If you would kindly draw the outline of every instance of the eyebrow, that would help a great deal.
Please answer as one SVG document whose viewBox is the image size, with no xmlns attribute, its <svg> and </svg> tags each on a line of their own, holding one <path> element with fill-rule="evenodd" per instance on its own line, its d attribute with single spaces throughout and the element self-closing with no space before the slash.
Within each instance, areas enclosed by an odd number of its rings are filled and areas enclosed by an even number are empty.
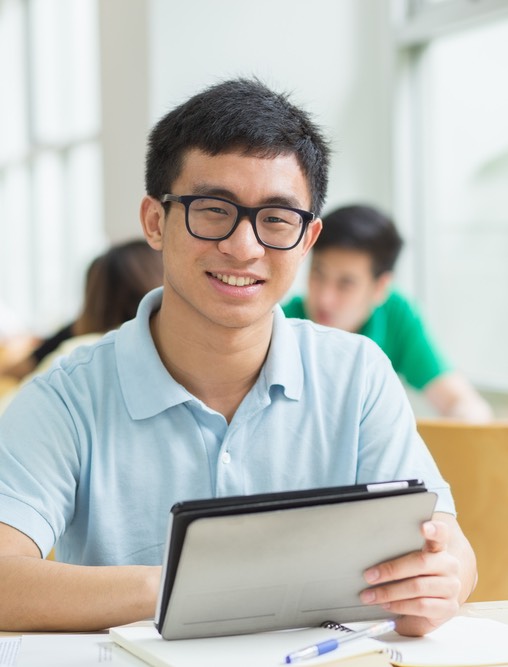
<svg viewBox="0 0 508 667">
<path fill-rule="evenodd" d="M 220 186 L 207 183 L 202 183 L 194 185 L 192 194 L 197 195 L 204 195 L 221 197 L 229 200 L 234 203 L 241 204 L 233 192 Z M 273 194 L 261 202 L 258 206 L 284 206 L 292 208 L 304 209 L 295 197 L 279 194 Z"/>
</svg>

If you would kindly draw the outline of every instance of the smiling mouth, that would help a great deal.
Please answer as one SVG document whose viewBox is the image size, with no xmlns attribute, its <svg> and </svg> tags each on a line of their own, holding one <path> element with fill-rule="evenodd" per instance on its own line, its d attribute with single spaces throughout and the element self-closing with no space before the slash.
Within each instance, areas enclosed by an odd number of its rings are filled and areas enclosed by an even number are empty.
<svg viewBox="0 0 508 667">
<path fill-rule="evenodd" d="M 209 275 L 221 281 L 226 284 L 233 286 L 240 286 L 238 287 L 249 286 L 260 282 L 262 282 L 258 280 L 253 278 L 241 276 L 237 276 L 211 272 Z"/>
</svg>

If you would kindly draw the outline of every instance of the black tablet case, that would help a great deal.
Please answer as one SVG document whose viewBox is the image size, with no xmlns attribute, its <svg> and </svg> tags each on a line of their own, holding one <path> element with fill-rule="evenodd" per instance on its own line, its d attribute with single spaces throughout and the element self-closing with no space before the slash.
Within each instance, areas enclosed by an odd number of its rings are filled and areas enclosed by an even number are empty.
<svg viewBox="0 0 508 667">
<path fill-rule="evenodd" d="M 362 605 L 358 594 L 367 587 L 362 573 L 367 567 L 423 547 L 420 524 L 431 517 L 437 495 L 428 492 L 421 480 L 403 480 L 391 482 L 191 501 L 177 503 L 173 508 L 155 623 L 164 639 L 177 639 L 245 633 L 318 625 L 327 620 L 342 622 L 373 619 L 390 615 L 380 607 Z"/>
</svg>

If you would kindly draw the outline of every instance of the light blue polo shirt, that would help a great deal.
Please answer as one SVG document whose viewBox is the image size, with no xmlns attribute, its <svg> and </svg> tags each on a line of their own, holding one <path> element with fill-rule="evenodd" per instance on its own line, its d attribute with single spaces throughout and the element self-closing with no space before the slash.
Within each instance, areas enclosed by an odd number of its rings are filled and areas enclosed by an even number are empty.
<svg viewBox="0 0 508 667">
<path fill-rule="evenodd" d="M 268 356 L 255 385 L 242 402 L 230 424 L 173 380 L 162 364 L 150 334 L 149 317 L 160 306 L 161 290 L 154 290 L 142 300 L 136 318 L 91 346 L 81 347 L 21 390 L 0 420 L 0 519 L 30 536 L 45 556 L 57 541 L 57 558 L 75 564 L 161 564 L 170 508 L 175 502 L 187 499 L 339 485 L 406 478 L 421 478 L 439 494 L 438 510 L 455 512 L 450 494 L 419 435 L 404 391 L 386 356 L 369 339 L 305 321 L 286 319 L 278 305 L 274 310 L 273 336 Z"/>
</svg>

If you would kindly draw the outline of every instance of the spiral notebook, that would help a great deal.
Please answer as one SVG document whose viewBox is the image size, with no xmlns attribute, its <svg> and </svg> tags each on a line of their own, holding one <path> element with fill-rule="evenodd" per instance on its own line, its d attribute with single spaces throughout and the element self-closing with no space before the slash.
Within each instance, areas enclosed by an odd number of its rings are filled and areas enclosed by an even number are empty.
<svg viewBox="0 0 508 667">
<path fill-rule="evenodd" d="M 330 638 L 350 634 L 350 630 L 342 626 L 332 629 L 321 627 L 253 634 L 168 641 L 163 639 L 153 626 L 125 626 L 110 629 L 110 638 L 117 644 L 154 667 L 280 667 L 285 662 L 285 656 L 295 650 Z M 374 639 L 364 638 L 343 645 L 341 649 L 301 663 L 308 667 L 319 665 L 347 667 L 390 667 L 390 657 L 381 643 Z"/>
</svg>

